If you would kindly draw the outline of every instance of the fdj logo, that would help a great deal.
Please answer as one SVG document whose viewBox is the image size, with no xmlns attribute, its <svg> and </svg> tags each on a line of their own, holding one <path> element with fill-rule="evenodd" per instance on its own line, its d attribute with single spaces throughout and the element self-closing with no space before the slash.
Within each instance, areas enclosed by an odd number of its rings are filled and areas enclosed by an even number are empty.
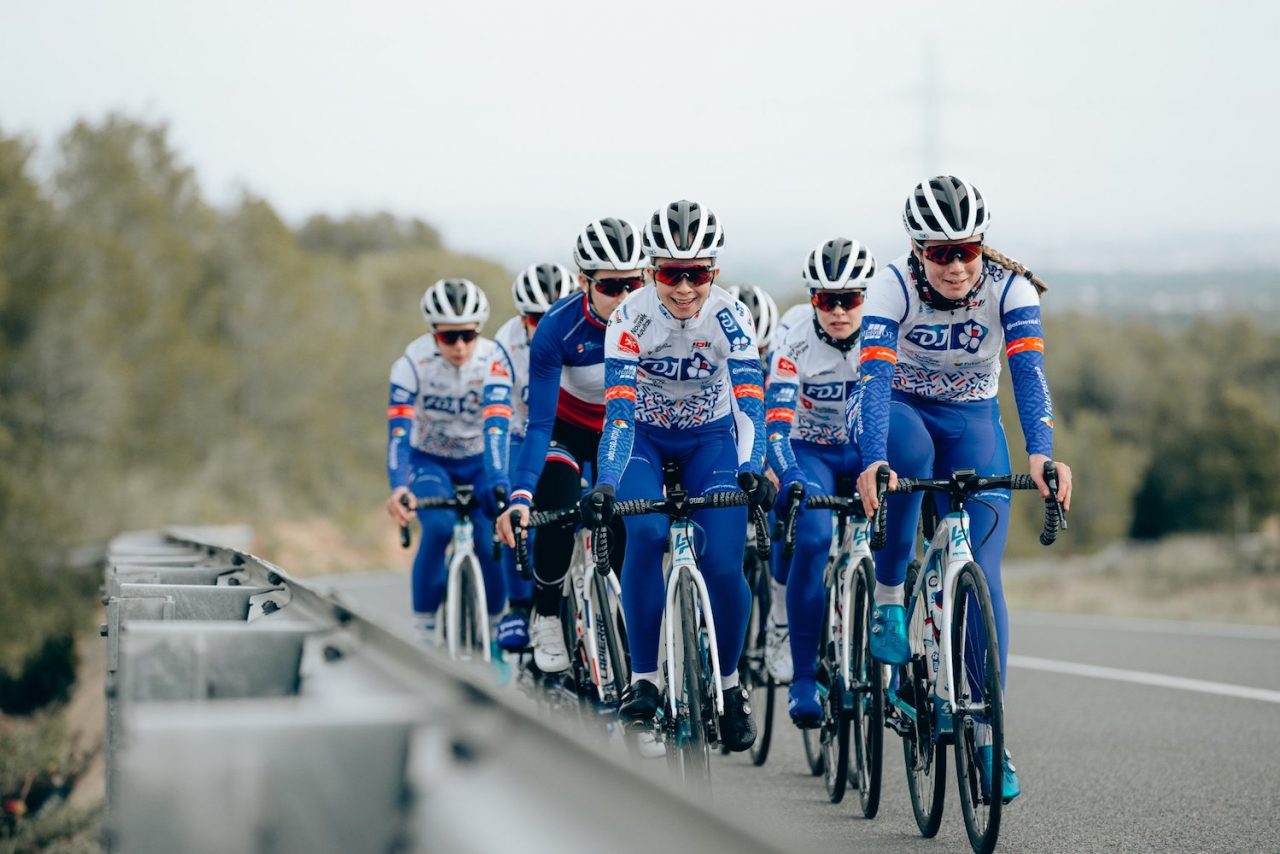
<svg viewBox="0 0 1280 854">
<path fill-rule="evenodd" d="M 667 357 L 655 359 L 645 359 L 640 362 L 641 369 L 653 375 L 672 380 L 678 380 L 705 379 L 713 373 L 713 366 L 699 353 L 694 352 L 688 359 L 680 359 L 672 357 Z"/>
<path fill-rule="evenodd" d="M 818 401 L 836 401 L 846 399 L 849 388 L 855 383 L 834 382 L 836 383 L 803 383 L 803 393 L 805 397 Z"/>
<path fill-rule="evenodd" d="M 451 415 L 466 414 L 474 414 L 480 410 L 480 393 L 474 390 L 469 392 L 461 398 L 441 395 L 424 395 L 422 399 L 424 410 L 447 413 Z"/>
<path fill-rule="evenodd" d="M 922 325 L 914 327 L 906 336 L 908 341 L 926 350 L 943 351 L 950 349 L 976 353 L 989 332 L 988 328 L 970 318 L 962 323 Z"/>
</svg>

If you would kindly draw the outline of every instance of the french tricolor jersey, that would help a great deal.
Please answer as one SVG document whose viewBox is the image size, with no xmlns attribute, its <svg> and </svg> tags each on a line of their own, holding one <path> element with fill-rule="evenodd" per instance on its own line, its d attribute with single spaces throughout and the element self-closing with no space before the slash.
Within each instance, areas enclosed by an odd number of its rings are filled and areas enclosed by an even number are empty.
<svg viewBox="0 0 1280 854">
<path fill-rule="evenodd" d="M 402 357 L 393 364 L 390 376 L 391 387 L 388 415 L 391 420 L 413 418 L 408 442 L 413 448 L 436 456 L 457 459 L 479 455 L 483 450 L 482 425 L 482 394 L 488 371 L 498 351 L 493 341 L 482 337 L 478 339 L 471 359 L 459 368 L 451 365 L 440 352 L 432 334 L 428 333 L 410 343 Z"/>
<path fill-rule="evenodd" d="M 1022 425 L 1030 453 L 1051 454 L 1053 420 L 1052 405 L 1043 369 L 1044 341 L 1038 292 L 1028 279 L 990 261 L 985 261 L 982 282 L 964 306 L 952 311 L 935 309 L 919 300 L 907 254 L 882 268 L 869 284 L 862 322 L 860 359 L 864 386 L 857 414 L 857 432 L 864 459 L 883 460 L 889 389 L 929 399 L 956 402 L 986 400 L 996 397 L 1001 369 L 1001 350 L 1008 355 Z"/>
<path fill-rule="evenodd" d="M 706 301 L 696 316 L 684 321 L 674 318 L 659 299 L 656 286 L 646 286 L 632 293 L 612 314 L 605 337 L 606 421 L 600 448 L 599 470 L 602 482 L 617 482 L 631 450 L 629 440 L 620 448 L 617 432 L 629 433 L 629 425 L 642 424 L 669 429 L 695 429 L 732 416 L 738 431 L 739 463 L 757 472 L 763 457 L 763 379 L 750 311 L 721 288 L 713 285 Z"/>
<path fill-rule="evenodd" d="M 522 318 L 517 316 L 510 319 L 500 327 L 494 338 L 496 346 L 494 358 L 490 366 L 486 383 L 486 417 L 490 416 L 489 407 L 498 407 L 509 420 L 509 432 L 513 437 L 522 438 L 525 432 L 528 415 L 528 388 L 530 341 Z"/>
</svg>

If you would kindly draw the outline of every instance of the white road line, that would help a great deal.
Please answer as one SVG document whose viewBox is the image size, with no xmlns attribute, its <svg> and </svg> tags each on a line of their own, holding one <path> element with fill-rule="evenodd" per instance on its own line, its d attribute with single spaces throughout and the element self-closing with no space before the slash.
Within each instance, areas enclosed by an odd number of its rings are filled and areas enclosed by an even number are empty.
<svg viewBox="0 0 1280 854">
<path fill-rule="evenodd" d="M 1017 625 L 1088 629 L 1109 629 L 1145 633 L 1271 640 L 1280 640 L 1280 627 L 1246 624 L 1228 624 L 1188 621 L 1113 617 L 1097 615 L 1077 615 L 1030 611 L 1011 611 L 1010 620 Z"/>
<path fill-rule="evenodd" d="M 1139 684 L 1275 703 L 1280 703 L 1280 691 L 1264 689 L 1144 672 L 1010 654 L 1008 658 L 1010 666 L 1037 670 Z"/>
</svg>

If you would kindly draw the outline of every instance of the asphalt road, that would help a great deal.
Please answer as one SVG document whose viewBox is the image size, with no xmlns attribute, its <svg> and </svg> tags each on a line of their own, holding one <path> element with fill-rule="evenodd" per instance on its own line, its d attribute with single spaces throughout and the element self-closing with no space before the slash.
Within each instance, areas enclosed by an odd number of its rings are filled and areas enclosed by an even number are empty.
<svg viewBox="0 0 1280 854">
<path fill-rule="evenodd" d="M 1280 629 L 1018 613 L 1012 617 L 1011 659 L 1006 702 L 1007 741 L 1022 780 L 1023 795 L 1006 809 L 999 850 L 1037 852 L 1123 851 L 1280 852 Z M 900 739 L 886 731 L 882 810 L 873 822 L 862 819 L 854 791 L 838 806 L 828 802 L 821 778 L 809 777 L 799 734 L 785 716 L 785 695 L 779 694 L 772 752 L 764 767 L 754 768 L 744 754 L 715 758 L 714 797 L 725 811 L 783 841 L 791 851 L 965 851 L 968 847 L 952 774 L 941 831 L 933 841 L 918 836 L 905 786 Z M 403 629 L 410 625 L 407 575 L 380 573 L 308 580 L 327 587 Z M 638 817 L 637 833 L 647 821 L 661 817 Z"/>
</svg>

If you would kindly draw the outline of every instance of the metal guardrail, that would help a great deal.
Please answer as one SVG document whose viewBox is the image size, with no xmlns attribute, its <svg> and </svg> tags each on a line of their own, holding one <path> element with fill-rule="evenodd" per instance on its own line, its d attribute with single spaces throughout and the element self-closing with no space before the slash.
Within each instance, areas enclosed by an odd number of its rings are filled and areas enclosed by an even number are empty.
<svg viewBox="0 0 1280 854">
<path fill-rule="evenodd" d="M 108 850 L 142 854 L 179 852 L 335 852 L 638 851 L 730 850 L 755 853 L 781 850 L 713 812 L 709 795 L 694 796 L 621 760 L 589 736 L 539 714 L 537 706 L 481 670 L 471 669 L 418 646 L 247 551 L 247 536 L 222 529 L 174 529 L 121 535 L 109 547 L 106 577 L 108 807 L 103 829 Z"/>
</svg>

